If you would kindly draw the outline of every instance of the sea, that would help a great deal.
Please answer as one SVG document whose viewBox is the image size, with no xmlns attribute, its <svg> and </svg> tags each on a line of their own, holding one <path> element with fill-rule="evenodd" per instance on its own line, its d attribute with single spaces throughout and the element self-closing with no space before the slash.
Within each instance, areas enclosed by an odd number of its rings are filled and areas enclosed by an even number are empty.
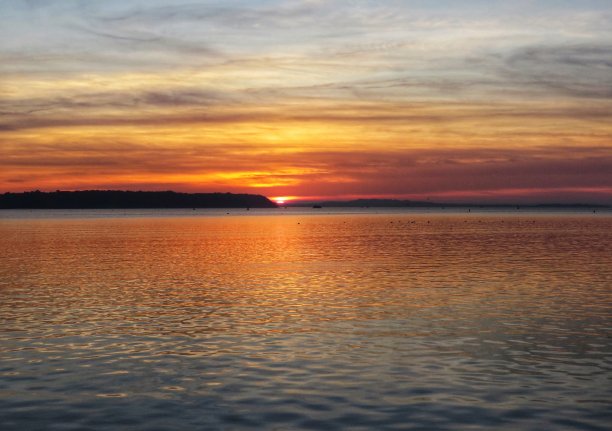
<svg viewBox="0 0 612 431">
<path fill-rule="evenodd" d="M 0 210 L 0 430 L 539 430 L 608 430 L 612 428 L 612 212 L 601 210 L 383 209 L 283 208 L 276 209 L 154 210 Z"/>
</svg>

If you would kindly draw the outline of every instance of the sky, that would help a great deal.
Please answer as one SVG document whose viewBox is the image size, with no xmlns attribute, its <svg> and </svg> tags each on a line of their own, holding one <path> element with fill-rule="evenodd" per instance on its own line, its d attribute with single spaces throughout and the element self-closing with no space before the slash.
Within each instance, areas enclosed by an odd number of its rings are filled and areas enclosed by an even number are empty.
<svg viewBox="0 0 612 431">
<path fill-rule="evenodd" d="M 612 204 L 612 3 L 608 1 L 495 1 L 229 0 L 221 1 L 139 0 L 1 0 L 0 5 L 0 191 L 104 189 L 259 193 L 273 198 L 312 199 L 394 198 L 451 202 L 578 202 Z"/>
</svg>

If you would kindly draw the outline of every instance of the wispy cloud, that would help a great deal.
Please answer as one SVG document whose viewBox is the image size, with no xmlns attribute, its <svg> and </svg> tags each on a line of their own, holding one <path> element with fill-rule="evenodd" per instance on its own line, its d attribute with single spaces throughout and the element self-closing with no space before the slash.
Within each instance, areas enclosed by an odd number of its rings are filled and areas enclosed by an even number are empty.
<svg viewBox="0 0 612 431">
<path fill-rule="evenodd" d="M 40 182 L 56 188 L 66 184 L 133 184 L 145 186 L 172 184 L 185 189 L 209 183 L 218 188 L 258 187 L 275 195 L 326 194 L 345 195 L 483 192 L 494 190 L 609 188 L 612 120 L 612 8 L 608 2 L 503 1 L 431 2 L 412 0 L 334 2 L 286 0 L 226 1 L 114 0 L 99 2 L 0 1 L 0 190 Z"/>
</svg>

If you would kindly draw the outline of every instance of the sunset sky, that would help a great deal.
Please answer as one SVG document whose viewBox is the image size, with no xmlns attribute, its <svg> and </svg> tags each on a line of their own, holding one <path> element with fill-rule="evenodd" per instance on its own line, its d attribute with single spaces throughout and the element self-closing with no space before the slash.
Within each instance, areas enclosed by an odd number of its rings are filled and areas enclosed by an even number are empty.
<svg viewBox="0 0 612 431">
<path fill-rule="evenodd" d="M 0 191 L 106 189 L 243 192 L 303 199 L 398 198 L 480 202 L 581 202 L 612 204 L 612 4 L 609 0 L 419 1 L 232 0 L 218 1 L 136 0 L 1 0 L 0 5 Z"/>
</svg>

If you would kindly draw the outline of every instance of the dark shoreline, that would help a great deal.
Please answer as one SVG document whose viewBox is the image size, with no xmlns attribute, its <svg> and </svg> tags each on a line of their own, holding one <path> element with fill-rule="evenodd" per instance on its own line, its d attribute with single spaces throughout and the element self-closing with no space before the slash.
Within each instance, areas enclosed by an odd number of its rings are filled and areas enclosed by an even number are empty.
<svg viewBox="0 0 612 431">
<path fill-rule="evenodd" d="M 157 192 L 145 191 L 86 190 L 88 191 L 68 191 L 42 192 L 38 191 L 18 193 L 8 193 L 0 194 L 0 209 L 122 209 L 167 208 L 275 208 L 278 206 L 263 195 L 221 193 L 181 193 L 170 191 Z"/>
</svg>

